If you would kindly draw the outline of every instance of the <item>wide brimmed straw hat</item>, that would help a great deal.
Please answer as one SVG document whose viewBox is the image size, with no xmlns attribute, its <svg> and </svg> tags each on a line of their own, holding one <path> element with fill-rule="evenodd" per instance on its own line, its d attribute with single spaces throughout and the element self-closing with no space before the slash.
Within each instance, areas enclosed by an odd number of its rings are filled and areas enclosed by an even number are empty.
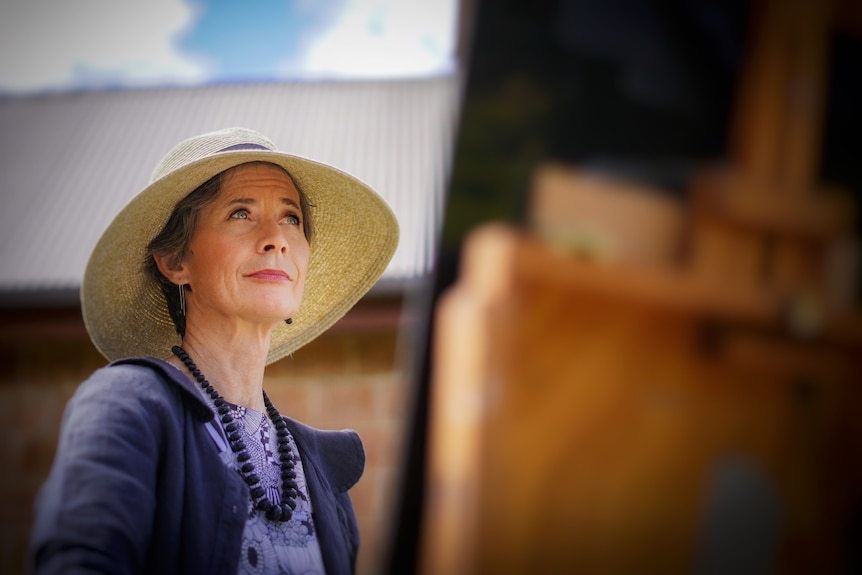
<svg viewBox="0 0 862 575">
<path fill-rule="evenodd" d="M 311 254 L 302 303 L 291 324 L 282 324 L 273 333 L 267 364 L 282 358 L 315 338 L 337 321 L 376 283 L 390 261 L 398 242 L 398 225 L 392 211 L 382 198 L 360 180 L 328 165 L 277 151 L 273 143 L 261 134 L 245 128 L 231 128 L 191 138 L 176 145 L 156 167 L 149 185 L 126 205 L 105 231 L 94 249 L 86 268 L 81 291 L 82 311 L 85 325 L 97 349 L 110 360 L 133 356 L 167 357 L 179 340 L 161 289 L 144 271 L 147 245 L 163 228 L 177 202 L 216 174 L 244 163 L 261 161 L 286 168 L 309 201 L 314 234 L 311 241 Z"/>
</svg>

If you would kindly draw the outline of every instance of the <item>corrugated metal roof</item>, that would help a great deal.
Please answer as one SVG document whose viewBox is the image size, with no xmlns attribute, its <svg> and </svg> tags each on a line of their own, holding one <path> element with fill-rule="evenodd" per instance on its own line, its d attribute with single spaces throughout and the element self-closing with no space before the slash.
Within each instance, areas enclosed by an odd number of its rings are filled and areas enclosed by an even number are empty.
<svg viewBox="0 0 862 575">
<path fill-rule="evenodd" d="M 283 150 L 337 166 L 369 184 L 387 200 L 397 216 L 402 230 L 400 246 L 382 279 L 402 281 L 421 277 L 430 270 L 450 160 L 458 108 L 457 79 L 450 77 L 356 82 L 305 82 L 256 85 L 227 85 L 193 88 L 65 94 L 0 99 L 0 192 L 4 201 L 0 216 L 0 295 L 77 292 L 90 251 L 114 215 L 145 186 L 156 163 L 177 141 L 206 131 L 232 126 L 246 126 L 266 134 Z"/>
</svg>

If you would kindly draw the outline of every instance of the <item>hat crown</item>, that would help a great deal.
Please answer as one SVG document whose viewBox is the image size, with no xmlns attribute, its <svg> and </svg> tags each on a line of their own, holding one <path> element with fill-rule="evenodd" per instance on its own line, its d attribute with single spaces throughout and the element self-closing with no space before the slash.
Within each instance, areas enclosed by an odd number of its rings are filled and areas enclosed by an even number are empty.
<svg viewBox="0 0 862 575">
<path fill-rule="evenodd" d="M 236 127 L 216 131 L 193 137 L 180 142 L 165 155 L 153 171 L 150 181 L 151 183 L 186 165 L 196 161 L 224 151 L 241 149 L 246 146 L 250 149 L 275 151 L 276 147 L 272 141 L 255 131 L 245 128 Z"/>
</svg>

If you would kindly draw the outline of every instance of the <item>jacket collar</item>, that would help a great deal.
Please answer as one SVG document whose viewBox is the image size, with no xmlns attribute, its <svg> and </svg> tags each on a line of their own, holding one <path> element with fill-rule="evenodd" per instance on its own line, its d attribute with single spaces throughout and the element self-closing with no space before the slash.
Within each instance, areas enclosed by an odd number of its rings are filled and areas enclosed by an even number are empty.
<svg viewBox="0 0 862 575">
<path fill-rule="evenodd" d="M 364 470 L 365 462 L 365 453 L 357 434 L 351 431 L 327 431 L 314 428 L 285 416 L 288 427 L 303 451 L 322 466 L 334 493 L 343 493 L 349 490 L 360 478 Z M 111 365 L 139 365 L 149 367 L 177 386 L 190 401 L 195 417 L 204 422 L 212 420 L 215 416 L 194 383 L 174 365 L 166 361 L 152 357 L 132 357 L 114 361 Z"/>
</svg>

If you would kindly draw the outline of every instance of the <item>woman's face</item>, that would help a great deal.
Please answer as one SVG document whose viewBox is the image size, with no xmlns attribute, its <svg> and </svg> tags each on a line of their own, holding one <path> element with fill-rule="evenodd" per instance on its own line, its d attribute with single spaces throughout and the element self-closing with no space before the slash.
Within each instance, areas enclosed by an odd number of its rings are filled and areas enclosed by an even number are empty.
<svg viewBox="0 0 862 575">
<path fill-rule="evenodd" d="M 229 320 L 245 320 L 257 323 L 278 322 L 292 316 L 300 307 L 311 248 L 304 234 L 299 193 L 290 178 L 280 169 L 271 165 L 257 163 L 241 165 L 226 172 L 218 196 L 200 212 L 188 253 L 181 265 L 191 292 L 187 297 L 188 316 L 199 313 L 221 316 Z"/>
</svg>

